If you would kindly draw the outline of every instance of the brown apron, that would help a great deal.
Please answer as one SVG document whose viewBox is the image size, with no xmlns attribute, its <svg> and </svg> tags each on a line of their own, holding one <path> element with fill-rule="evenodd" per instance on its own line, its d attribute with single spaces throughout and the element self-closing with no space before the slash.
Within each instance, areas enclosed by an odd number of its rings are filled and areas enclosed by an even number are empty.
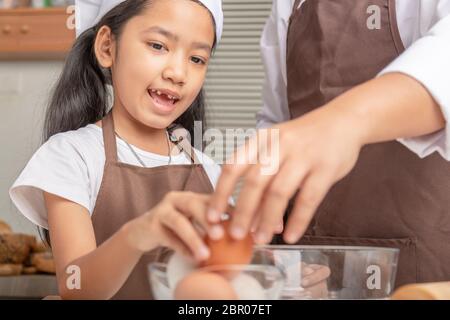
<svg viewBox="0 0 450 320">
<path fill-rule="evenodd" d="M 356 166 L 349 175 L 334 186 L 324 199 L 300 244 L 315 244 L 395 247 L 401 249 L 396 286 L 408 283 L 450 280 L 450 164 L 436 153 L 422 159 L 396 141 L 365 146 L 362 151 Z M 298 8 L 300 1 L 296 0 L 288 32 L 287 55 L 288 99 L 292 118 L 299 117 L 323 105 L 349 89 L 374 77 L 404 50 L 396 20 L 395 0 L 307 0 Z M 381 29 L 370 30 L 367 26 L 369 5 L 377 5 L 381 10 Z M 288 211 L 292 209 L 292 200 Z M 279 237 L 276 242 L 283 242 Z"/>
<path fill-rule="evenodd" d="M 104 169 L 103 178 L 92 217 L 96 240 L 98 246 L 108 239 L 127 222 L 145 213 L 153 207 L 170 191 L 190 191 L 204 194 L 213 192 L 213 187 L 203 167 L 197 160 L 188 140 L 184 140 L 178 145 L 182 151 L 186 152 L 192 161 L 190 165 L 171 165 L 148 168 L 139 167 L 118 162 L 116 140 L 112 112 L 103 119 L 103 132 L 106 160 Z M 125 283 L 113 299 L 152 299 L 151 287 L 148 280 L 147 265 L 157 258 L 159 250 L 155 249 L 142 257 Z"/>
</svg>

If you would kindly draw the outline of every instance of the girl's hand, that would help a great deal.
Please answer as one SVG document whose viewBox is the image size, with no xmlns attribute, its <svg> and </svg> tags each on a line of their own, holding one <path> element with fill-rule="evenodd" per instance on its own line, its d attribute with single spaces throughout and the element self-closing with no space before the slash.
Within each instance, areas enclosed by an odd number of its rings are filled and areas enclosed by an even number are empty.
<svg viewBox="0 0 450 320">
<path fill-rule="evenodd" d="M 210 195 L 197 194 L 190 192 L 169 192 L 161 202 L 148 212 L 128 223 L 126 227 L 127 231 L 129 244 L 134 248 L 144 253 L 154 249 L 160 246 L 171 248 L 185 255 L 192 256 L 200 261 L 208 258 L 210 253 L 208 248 L 202 239 L 204 232 L 209 231 L 209 235 L 222 236 L 223 231 L 220 226 L 211 226 L 206 219 L 206 213 L 209 202 Z"/>
<path fill-rule="evenodd" d="M 224 166 L 216 191 L 211 200 L 211 209 L 208 214 L 209 222 L 217 222 L 221 212 L 226 208 L 227 200 L 232 193 L 239 178 L 243 177 L 243 186 L 236 207 L 230 232 L 235 239 L 242 239 L 255 221 L 259 221 L 255 237 L 256 243 L 266 243 L 270 241 L 283 215 L 289 201 L 300 188 L 284 234 L 285 242 L 295 243 L 308 227 L 315 211 L 332 185 L 349 173 L 356 163 L 363 141 L 364 127 L 355 122 L 352 117 L 347 116 L 345 110 L 324 106 L 300 118 L 273 127 L 268 133 L 261 130 L 241 148 L 237 150 L 233 157 L 238 162 Z M 263 139 L 277 132 L 272 130 L 278 130 L 278 136 L 275 134 L 276 139 Z M 268 168 L 277 168 L 269 171 Z"/>
</svg>

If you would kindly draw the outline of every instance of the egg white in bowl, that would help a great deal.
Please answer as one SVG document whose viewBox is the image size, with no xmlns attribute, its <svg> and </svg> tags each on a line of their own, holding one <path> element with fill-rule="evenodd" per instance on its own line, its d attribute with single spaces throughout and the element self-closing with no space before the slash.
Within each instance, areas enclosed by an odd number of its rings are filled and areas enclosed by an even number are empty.
<svg viewBox="0 0 450 320">
<path fill-rule="evenodd" d="M 195 300 L 199 299 L 210 300 L 218 299 L 223 300 L 229 300 L 233 299 L 244 300 L 274 300 L 279 299 L 282 292 L 286 277 L 284 271 L 280 268 L 274 265 L 257 264 L 239 265 L 221 265 L 202 267 L 198 267 L 195 262 L 178 254 L 174 253 L 162 259 L 166 262 L 157 262 L 151 263 L 148 267 L 149 280 L 154 298 L 158 300 L 172 300 L 177 298 L 176 292 L 181 291 L 182 299 L 191 300 Z M 191 282 L 189 286 L 177 291 L 177 286 L 188 277 L 194 274 L 200 275 L 195 279 L 199 281 Z M 206 277 L 212 274 L 222 277 L 225 281 L 213 281 L 215 277 Z M 235 294 L 229 296 L 228 284 Z M 199 272 L 204 274 L 204 282 Z"/>
</svg>

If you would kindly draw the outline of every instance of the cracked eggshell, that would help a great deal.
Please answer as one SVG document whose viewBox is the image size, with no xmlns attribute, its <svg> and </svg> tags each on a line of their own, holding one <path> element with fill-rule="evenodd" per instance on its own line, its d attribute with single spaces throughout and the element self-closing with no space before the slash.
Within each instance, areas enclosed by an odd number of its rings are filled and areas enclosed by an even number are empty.
<svg viewBox="0 0 450 320">
<path fill-rule="evenodd" d="M 224 237 L 219 240 L 213 240 L 208 237 L 205 238 L 205 244 L 209 247 L 211 255 L 208 260 L 201 263 L 201 267 L 223 265 L 246 265 L 250 263 L 253 255 L 253 249 L 254 243 L 251 234 L 247 234 L 245 238 L 241 240 L 236 240 L 231 237 L 228 232 L 229 225 L 229 221 L 224 221 L 223 225 L 226 231 Z"/>
</svg>

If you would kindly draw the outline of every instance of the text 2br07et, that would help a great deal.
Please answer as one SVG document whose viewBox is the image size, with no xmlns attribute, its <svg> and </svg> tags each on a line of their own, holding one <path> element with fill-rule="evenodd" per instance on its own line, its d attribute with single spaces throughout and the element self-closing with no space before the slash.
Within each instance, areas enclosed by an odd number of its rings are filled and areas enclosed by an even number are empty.
<svg viewBox="0 0 450 320">
<path fill-rule="evenodd" d="M 222 314 L 225 315 L 269 315 L 271 310 L 272 305 L 223 305 L 222 308 Z"/>
</svg>

